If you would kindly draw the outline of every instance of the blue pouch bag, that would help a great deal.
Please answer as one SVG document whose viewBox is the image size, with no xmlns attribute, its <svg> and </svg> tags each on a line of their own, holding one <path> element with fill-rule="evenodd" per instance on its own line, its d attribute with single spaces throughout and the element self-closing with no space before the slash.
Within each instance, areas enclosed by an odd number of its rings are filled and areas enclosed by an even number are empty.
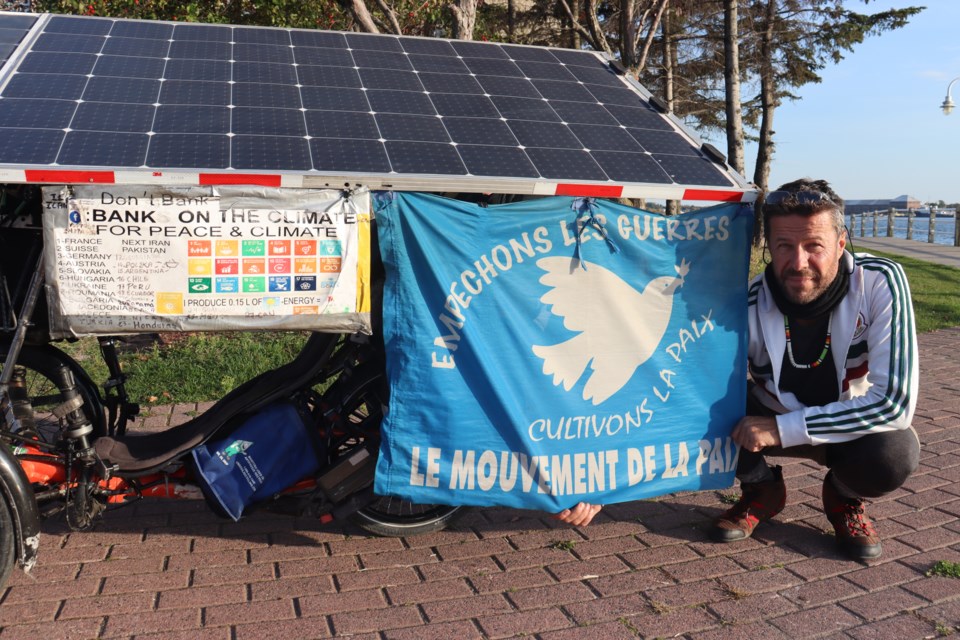
<svg viewBox="0 0 960 640">
<path fill-rule="evenodd" d="M 293 403 L 285 402 L 268 405 L 252 416 L 222 440 L 208 442 L 193 449 L 191 453 L 198 482 L 212 507 L 236 521 L 240 518 L 245 507 L 255 502 L 269 498 L 317 471 L 320 465 L 316 442 L 300 410 Z"/>
</svg>

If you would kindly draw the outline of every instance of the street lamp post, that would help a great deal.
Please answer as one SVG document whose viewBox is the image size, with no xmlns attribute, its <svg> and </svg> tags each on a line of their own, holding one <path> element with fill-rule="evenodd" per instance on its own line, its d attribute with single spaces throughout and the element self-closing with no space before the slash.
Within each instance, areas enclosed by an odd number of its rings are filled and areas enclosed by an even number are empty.
<svg viewBox="0 0 960 640">
<path fill-rule="evenodd" d="M 941 108 L 945 115 L 950 115 L 954 108 L 955 104 L 951 96 L 951 91 L 954 85 L 960 78 L 960 77 L 954 79 L 949 83 L 946 96 L 941 106 Z"/>
</svg>

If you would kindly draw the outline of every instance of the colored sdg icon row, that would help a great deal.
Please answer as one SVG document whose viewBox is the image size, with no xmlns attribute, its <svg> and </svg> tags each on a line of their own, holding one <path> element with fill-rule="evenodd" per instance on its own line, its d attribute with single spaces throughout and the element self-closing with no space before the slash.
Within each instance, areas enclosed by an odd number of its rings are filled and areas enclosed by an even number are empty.
<svg viewBox="0 0 960 640">
<path fill-rule="evenodd" d="M 199 258 L 188 258 L 188 274 L 192 276 L 249 274 L 247 275 L 294 273 L 298 274 L 337 273 L 342 269 L 341 257 L 333 258 L 257 258 L 245 258 L 241 260 L 234 258 L 218 258 L 214 260 Z"/>
<path fill-rule="evenodd" d="M 237 257 L 282 256 L 340 256 L 342 252 L 342 245 L 340 240 L 231 240 L 225 239 L 221 240 L 188 240 L 188 257 Z"/>
<path fill-rule="evenodd" d="M 194 294 L 221 293 L 246 293 L 312 291 L 332 289 L 336 284 L 336 279 L 325 278 L 318 280 L 317 276 L 293 276 L 292 281 L 290 276 L 246 276 L 241 278 L 233 277 L 192 277 L 188 279 L 188 292 Z"/>
</svg>

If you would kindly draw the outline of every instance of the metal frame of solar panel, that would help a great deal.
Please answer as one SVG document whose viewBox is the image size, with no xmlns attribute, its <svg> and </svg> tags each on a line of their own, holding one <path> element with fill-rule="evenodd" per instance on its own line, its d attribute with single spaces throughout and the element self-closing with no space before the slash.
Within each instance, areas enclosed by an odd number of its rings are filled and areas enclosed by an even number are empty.
<svg viewBox="0 0 960 640">
<path fill-rule="evenodd" d="M 0 181 L 50 181 L 189 184 L 227 182 L 309 187 L 363 185 L 373 188 L 544 194 L 565 193 L 680 198 L 695 192 L 726 200 L 750 199 L 753 189 L 718 158 L 710 159 L 699 142 L 673 116 L 656 111 L 649 93 L 597 54 L 585 51 L 372 34 L 128 20 L 45 14 L 34 16 L 0 13 L 0 42 L 18 41 L 0 72 Z"/>
</svg>

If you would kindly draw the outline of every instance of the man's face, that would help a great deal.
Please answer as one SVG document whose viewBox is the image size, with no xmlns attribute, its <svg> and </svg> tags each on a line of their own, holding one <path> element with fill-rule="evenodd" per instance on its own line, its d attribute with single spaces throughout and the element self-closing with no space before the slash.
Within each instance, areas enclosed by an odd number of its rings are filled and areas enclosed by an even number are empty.
<svg viewBox="0 0 960 640">
<path fill-rule="evenodd" d="M 833 211 L 823 211 L 810 216 L 797 215 L 773 216 L 769 221 L 769 241 L 774 273 L 788 299 L 795 304 L 805 304 L 816 300 L 829 286 L 837 275 L 841 256 L 846 243 L 845 234 L 838 234 L 834 224 Z"/>
</svg>

